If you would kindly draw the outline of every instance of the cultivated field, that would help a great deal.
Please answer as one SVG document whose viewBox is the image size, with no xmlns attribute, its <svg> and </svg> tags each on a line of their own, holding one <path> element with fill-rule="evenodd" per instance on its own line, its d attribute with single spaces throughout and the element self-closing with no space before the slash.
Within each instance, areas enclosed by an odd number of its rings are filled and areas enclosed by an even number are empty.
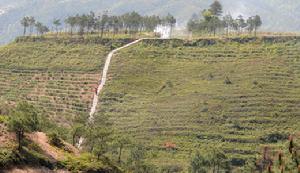
<svg viewBox="0 0 300 173">
<path fill-rule="evenodd" d="M 82 114 L 88 115 L 89 109 L 91 106 L 94 93 L 99 81 L 106 56 L 111 49 L 132 41 L 129 39 L 123 39 L 117 40 L 104 39 L 102 42 L 93 40 L 74 38 L 44 38 L 27 37 L 19 38 L 14 42 L 6 46 L 0 47 L 0 98 L 13 104 L 25 100 L 35 105 L 45 111 L 45 115 L 51 116 L 55 120 L 61 124 L 69 124 L 73 117 Z"/>
<path fill-rule="evenodd" d="M 259 40 L 244 39 L 218 40 L 219 39 L 186 42 L 181 40 L 147 40 L 137 45 L 120 52 L 113 59 L 109 73 L 111 78 L 108 82 L 101 97 L 101 104 L 98 111 L 99 115 L 109 116 L 117 132 L 131 136 L 135 142 L 142 142 L 149 150 L 147 157 L 150 162 L 156 165 L 181 165 L 186 170 L 192 155 L 197 150 L 207 153 L 214 149 L 221 149 L 229 156 L 234 166 L 241 166 L 245 164 L 248 158 L 256 158 L 266 144 L 277 149 L 286 146 L 288 135 L 300 131 L 300 41 L 296 39 L 265 39 Z M 168 150 L 164 148 L 165 143 L 171 143 L 176 145 L 176 150 Z"/>
</svg>

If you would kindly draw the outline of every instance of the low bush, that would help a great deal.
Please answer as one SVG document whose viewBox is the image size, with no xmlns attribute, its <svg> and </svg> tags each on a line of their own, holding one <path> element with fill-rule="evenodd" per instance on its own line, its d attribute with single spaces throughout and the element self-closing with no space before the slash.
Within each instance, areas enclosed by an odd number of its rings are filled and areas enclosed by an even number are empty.
<svg viewBox="0 0 300 173">
<path fill-rule="evenodd" d="M 224 81 L 224 83 L 230 85 L 228 84 L 232 84 L 231 79 L 230 81 L 229 77 L 226 77 Z"/>
<path fill-rule="evenodd" d="M 284 134 L 276 132 L 274 133 L 268 134 L 260 138 L 261 141 L 265 143 L 276 143 L 280 141 L 283 141 L 288 139 L 288 135 L 286 134 Z"/>
<path fill-rule="evenodd" d="M 70 156 L 72 155 L 67 156 L 65 160 L 61 163 L 64 167 L 73 172 L 83 171 L 84 172 L 112 172 L 117 173 L 121 172 L 118 168 L 112 167 L 108 165 L 104 164 L 100 161 L 99 161 L 94 157 L 90 154 L 86 153 L 84 154 L 80 154 L 82 155 L 78 157 Z"/>
<path fill-rule="evenodd" d="M 42 166 L 46 167 L 50 169 L 54 169 L 55 168 L 55 164 L 50 161 L 47 157 L 40 153 L 36 151 L 28 149 L 27 147 L 23 147 L 23 149 L 20 153 L 21 161 L 23 162 L 20 162 L 27 165 Z"/>
<path fill-rule="evenodd" d="M 6 116 L 0 115 L 0 124 L 3 123 L 7 123 L 8 119 L 8 117 Z"/>
<path fill-rule="evenodd" d="M 231 165 L 234 166 L 244 166 L 246 162 L 245 159 L 239 158 L 232 158 L 231 161 Z"/>
<path fill-rule="evenodd" d="M 60 148 L 64 147 L 63 141 L 62 141 L 57 132 L 52 132 L 48 134 L 49 140 L 51 145 L 52 145 L 56 147 Z"/>
<path fill-rule="evenodd" d="M 181 166 L 177 165 L 167 165 L 161 168 L 161 173 L 178 173 L 183 171 L 183 168 Z"/>
<path fill-rule="evenodd" d="M 3 100 L 2 102 L 0 98 L 0 115 L 9 115 L 9 110 L 12 108 L 10 106 L 4 103 L 3 104 Z"/>
<path fill-rule="evenodd" d="M 20 162 L 19 158 L 17 157 L 17 153 L 13 150 L 5 148 L 1 148 L 0 151 L 0 171 L 1 169 L 1 168 L 5 168 L 9 167 L 9 166 L 14 164 Z"/>
</svg>

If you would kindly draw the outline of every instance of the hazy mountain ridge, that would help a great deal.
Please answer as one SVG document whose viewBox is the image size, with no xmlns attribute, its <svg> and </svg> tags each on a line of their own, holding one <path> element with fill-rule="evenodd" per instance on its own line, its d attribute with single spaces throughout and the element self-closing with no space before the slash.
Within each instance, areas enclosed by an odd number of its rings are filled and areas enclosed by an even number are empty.
<svg viewBox="0 0 300 173">
<path fill-rule="evenodd" d="M 66 16 L 78 13 L 85 13 L 92 10 L 99 14 L 107 9 L 110 13 L 117 14 L 123 13 L 134 10 L 142 14 L 155 14 L 164 15 L 169 12 L 177 17 L 179 24 L 184 25 L 193 13 L 198 13 L 203 9 L 208 7 L 212 0 L 128 0 L 46 0 L 1 0 L 0 5 L 0 43 L 4 43 L 10 41 L 16 36 L 22 34 L 22 28 L 18 21 L 25 15 L 33 16 L 38 20 L 48 25 L 51 25 L 51 21 L 55 18 L 65 18 Z M 221 0 L 221 2 L 224 6 L 224 13 L 230 13 L 235 16 L 242 14 L 246 16 L 254 14 L 258 14 L 261 15 L 264 22 L 263 29 L 270 31 L 300 31 L 300 1 L 288 0 L 242 0 L 238 1 L 232 0 Z"/>
</svg>

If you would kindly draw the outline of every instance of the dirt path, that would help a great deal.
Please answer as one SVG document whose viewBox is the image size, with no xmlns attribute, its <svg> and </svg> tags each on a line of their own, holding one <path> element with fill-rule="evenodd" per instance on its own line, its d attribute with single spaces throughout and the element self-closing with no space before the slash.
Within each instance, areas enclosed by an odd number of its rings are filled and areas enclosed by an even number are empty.
<svg viewBox="0 0 300 173">
<path fill-rule="evenodd" d="M 47 168 L 42 167 L 36 168 L 24 166 L 25 167 L 16 167 L 9 170 L 4 170 L 0 173 L 4 172 L 2 173 L 71 173 L 70 171 L 64 170 L 50 170 Z"/>
<path fill-rule="evenodd" d="M 56 162 L 58 160 L 63 160 L 64 158 L 64 152 L 61 150 L 57 148 L 50 145 L 49 140 L 49 139 L 45 133 L 40 132 L 36 132 L 27 135 L 28 138 L 35 143 L 41 148 L 45 155 L 49 158 L 54 162 Z M 64 142 L 65 147 L 76 156 L 79 155 L 79 151 L 74 147 L 69 144 L 65 143 Z"/>
<path fill-rule="evenodd" d="M 89 122 L 93 122 L 94 120 L 94 114 L 95 114 L 99 99 L 99 95 L 103 88 L 105 84 L 107 79 L 107 75 L 109 68 L 111 60 L 114 54 L 119 51 L 123 49 L 131 46 L 139 42 L 144 39 L 139 39 L 123 46 L 118 48 L 111 51 L 106 58 L 105 65 L 103 70 L 101 80 L 100 78 L 100 83 L 97 89 L 97 93 L 94 94 L 94 96 L 92 106 L 89 114 L 89 118 L 88 120 Z M 77 145 L 78 148 L 81 148 L 81 146 L 84 140 L 85 139 L 81 137 Z"/>
<path fill-rule="evenodd" d="M 52 159 L 53 162 L 56 162 L 54 161 L 62 159 L 63 154 L 57 149 L 53 147 L 49 144 L 48 138 L 45 134 L 40 132 L 36 132 L 28 135 L 29 139 L 33 141 L 34 143 L 38 144 L 40 148 L 44 151 L 47 156 Z"/>
<path fill-rule="evenodd" d="M 89 120 L 90 122 L 93 121 L 94 116 L 96 109 L 96 108 L 98 104 L 99 95 L 103 88 L 106 82 L 107 78 L 107 74 L 111 60 L 114 54 L 122 49 L 129 47 L 137 43 L 143 39 L 140 39 L 121 47 L 114 50 L 109 53 L 106 59 L 105 65 L 102 73 L 102 77 L 100 81 L 101 81 L 97 89 L 97 93 L 95 93 L 92 106 L 89 115 Z"/>
</svg>

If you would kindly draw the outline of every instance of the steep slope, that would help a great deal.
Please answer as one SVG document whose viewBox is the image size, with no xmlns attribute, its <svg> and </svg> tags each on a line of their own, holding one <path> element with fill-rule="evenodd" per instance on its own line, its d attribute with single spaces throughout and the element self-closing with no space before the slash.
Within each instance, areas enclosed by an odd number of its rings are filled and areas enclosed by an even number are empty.
<svg viewBox="0 0 300 173">
<path fill-rule="evenodd" d="M 85 43 L 85 40 L 70 39 L 65 38 L 52 40 L 51 39 L 41 40 L 21 40 L 0 48 L 0 99 L 8 101 L 12 104 L 25 100 L 34 104 L 43 111 L 53 120 L 60 124 L 69 125 L 74 116 L 82 114 L 88 115 L 89 110 L 91 106 L 95 89 L 98 85 L 102 68 L 104 65 L 105 58 L 112 46 L 120 46 L 131 41 L 131 39 L 115 40 L 109 40 L 105 39 L 98 43 Z"/>
<path fill-rule="evenodd" d="M 285 146 L 288 135 L 300 130 L 299 118 L 300 112 L 300 77 L 300 59 L 299 54 L 300 46 L 299 41 L 285 41 L 281 43 L 269 43 L 269 39 L 250 42 L 240 44 L 235 41 L 206 40 L 191 42 L 186 42 L 179 40 L 166 41 L 162 40 L 151 41 L 147 40 L 131 48 L 119 52 L 117 56 L 113 58 L 109 72 L 110 78 L 100 98 L 101 107 L 97 114 L 108 116 L 119 133 L 131 136 L 137 142 L 143 143 L 152 154 L 147 157 L 152 164 L 163 166 L 168 165 L 179 165 L 187 170 L 191 154 L 198 150 L 206 152 L 213 148 L 218 148 L 224 151 L 230 158 L 233 165 L 238 166 L 244 165 L 249 158 L 255 158 L 265 144 L 277 148 Z M 168 150 L 164 147 L 166 143 L 175 144 L 177 150 Z"/>
<path fill-rule="evenodd" d="M 90 0 L 86 1 L 78 0 L 15 0 L 5 1 L 0 1 L 0 43 L 5 43 L 11 40 L 16 36 L 22 34 L 22 28 L 19 23 L 19 21 L 23 16 L 28 15 L 35 16 L 40 21 L 50 26 L 54 18 L 64 18 L 69 15 L 73 15 L 77 13 L 87 13 L 92 10 L 99 14 L 106 10 L 114 14 L 119 14 L 134 10 L 139 12 L 142 14 L 151 14 L 164 15 L 170 12 L 178 18 L 179 24 L 182 25 L 191 17 L 193 13 L 199 14 L 199 12 L 205 8 L 207 8 L 212 1 L 208 0 L 150 0 L 100 0 Z M 233 0 L 220 0 L 224 5 L 224 12 L 233 14 L 235 16 L 242 14 L 246 16 L 255 14 L 259 14 L 263 17 L 264 24 L 263 30 L 274 31 L 299 31 L 300 27 L 299 23 L 300 9 L 300 2 L 293 0 L 241 0 L 237 1 Z"/>
<path fill-rule="evenodd" d="M 56 173 L 83 172 L 99 172 L 108 173 L 112 172 L 116 173 L 121 172 L 120 170 L 106 159 L 97 159 L 92 155 L 88 153 L 80 153 L 78 149 L 67 143 L 61 140 L 61 146 L 54 146 L 51 142 L 51 137 L 48 137 L 45 133 L 41 132 L 37 132 L 33 133 L 25 134 L 25 142 L 23 144 L 22 150 L 17 150 L 17 141 L 14 133 L 8 132 L 6 125 L 8 117 L 0 115 L 0 162 L 0 173 L 49 173 Z"/>
</svg>

